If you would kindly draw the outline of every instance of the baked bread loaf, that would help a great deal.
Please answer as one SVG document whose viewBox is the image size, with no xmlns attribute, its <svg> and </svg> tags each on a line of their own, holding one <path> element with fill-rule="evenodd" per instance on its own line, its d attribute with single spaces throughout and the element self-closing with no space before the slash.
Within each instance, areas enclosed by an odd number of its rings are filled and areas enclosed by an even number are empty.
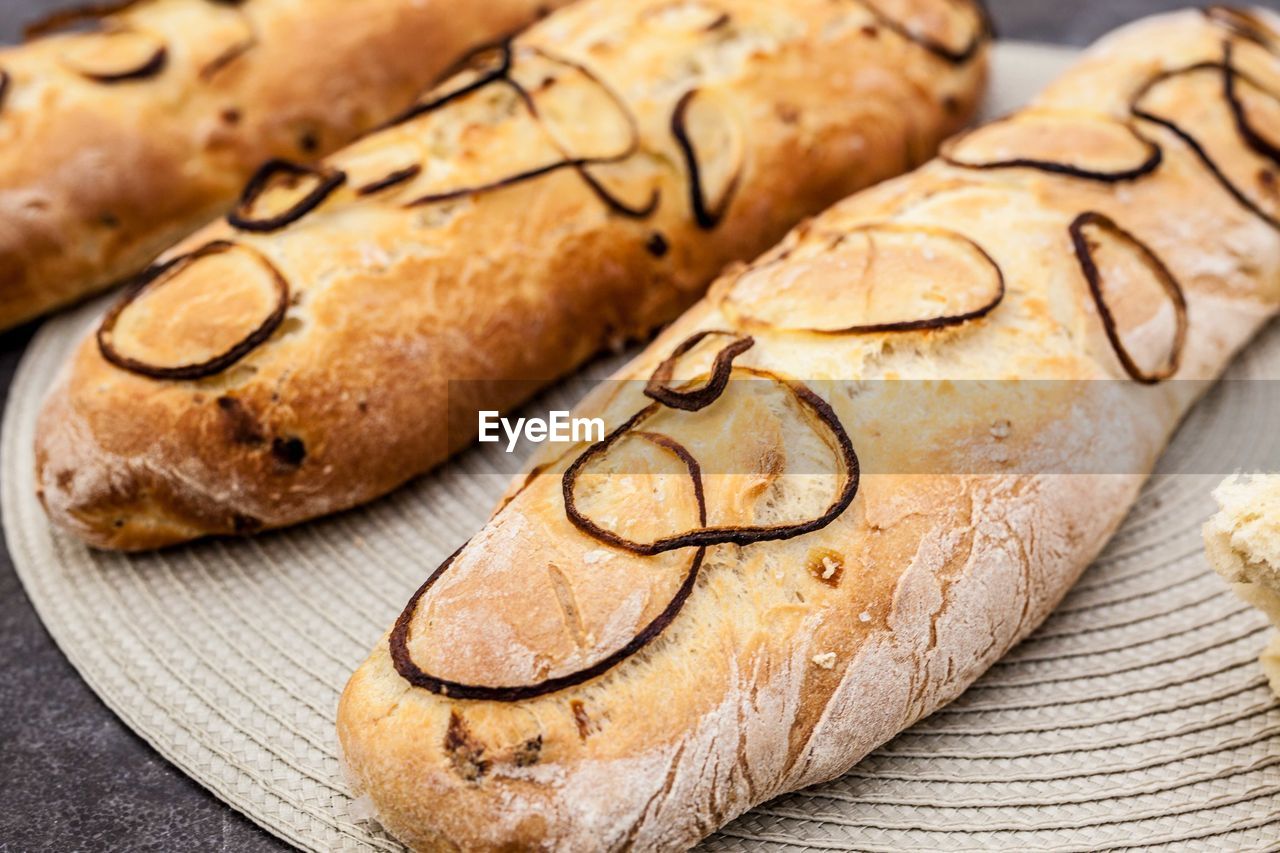
<svg viewBox="0 0 1280 853">
<path fill-rule="evenodd" d="M 81 298 L 138 271 L 171 245 L 225 211 L 251 173 L 271 157 L 311 159 L 332 151 L 390 117 L 476 46 L 502 38 L 564 0 L 487 0 L 483 3 L 410 0 L 138 0 L 105 4 L 54 16 L 29 30 L 33 41 L 0 51 L 0 330 Z"/>
<path fill-rule="evenodd" d="M 1221 510 L 1204 526 L 1204 538 L 1209 562 L 1218 573 L 1231 584 L 1241 598 L 1263 611 L 1280 628 L 1280 475 L 1259 475 L 1227 479 L 1214 493 Z M 1261 663 L 1274 691 L 1280 696 L 1280 634 L 1275 634 L 1261 657 Z"/>
<path fill-rule="evenodd" d="M 873 4 L 819 0 L 594 0 L 561 10 L 510 44 L 484 51 L 394 123 L 313 167 L 274 163 L 257 175 L 227 221 L 200 232 L 146 273 L 78 352 L 43 412 L 37 453 L 41 494 L 52 519 L 101 547 L 132 549 L 290 524 L 369 501 L 434 466 L 475 437 L 478 410 L 505 410 L 607 346 L 647 334 L 695 301 L 726 263 L 762 252 L 797 222 L 851 191 L 916 166 L 973 112 L 984 84 L 986 27 L 978 6 L 954 0 Z"/>
<path fill-rule="evenodd" d="M 369 797 L 384 827 L 416 850 L 682 849 L 761 801 L 841 775 L 875 747 L 954 698 L 1047 615 L 1120 523 L 1171 432 L 1206 383 L 1218 372 L 1280 306 L 1280 244 L 1268 141 L 1280 140 L 1276 16 L 1215 10 L 1148 20 L 1107 39 L 1024 111 L 944 145 L 943 159 L 840 204 L 798 230 L 756 263 L 733 271 L 576 414 L 606 420 L 605 441 L 551 449 L 518 481 L 483 531 L 433 573 L 343 692 L 337 727 L 354 790 Z"/>
</svg>

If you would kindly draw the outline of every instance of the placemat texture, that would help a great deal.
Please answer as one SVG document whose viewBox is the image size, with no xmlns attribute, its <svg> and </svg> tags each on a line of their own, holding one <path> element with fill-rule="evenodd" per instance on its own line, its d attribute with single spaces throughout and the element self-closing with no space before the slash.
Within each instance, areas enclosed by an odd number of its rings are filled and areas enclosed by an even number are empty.
<svg viewBox="0 0 1280 853">
<path fill-rule="evenodd" d="M 1210 571 L 1202 555 L 1199 526 L 1214 508 L 1208 492 L 1236 458 L 1280 460 L 1280 395 L 1251 392 L 1247 382 L 1221 384 L 1191 415 L 1122 530 L 1051 620 L 955 703 L 892 741 L 838 781 L 779 799 L 746 815 L 703 844 L 706 850 L 1053 850 L 1175 846 L 1178 850 L 1280 849 L 1280 713 L 1254 661 L 1267 632 L 1263 619 L 1239 602 Z M 32 449 L 38 405 L 66 355 L 103 308 L 100 302 L 48 323 L 33 343 L 13 384 L 0 445 L 0 489 L 7 540 L 27 592 L 54 638 L 89 684 L 122 719 L 177 766 L 266 829 L 308 850 L 400 850 L 352 801 L 341 779 L 332 720 L 341 687 L 429 571 L 479 527 L 506 482 L 492 446 L 466 453 L 448 467 L 369 508 L 282 533 L 243 541 L 217 541 L 136 558 L 95 553 L 49 528 L 34 495 Z M 1071 56 L 1066 51 L 1007 43 L 999 48 L 993 113 L 1009 110 L 1061 70 Z M 1229 374 L 1236 379 L 1280 379 L 1279 327 L 1252 347 Z M 565 409 L 611 365 L 602 362 L 550 394 L 540 405 Z"/>
</svg>

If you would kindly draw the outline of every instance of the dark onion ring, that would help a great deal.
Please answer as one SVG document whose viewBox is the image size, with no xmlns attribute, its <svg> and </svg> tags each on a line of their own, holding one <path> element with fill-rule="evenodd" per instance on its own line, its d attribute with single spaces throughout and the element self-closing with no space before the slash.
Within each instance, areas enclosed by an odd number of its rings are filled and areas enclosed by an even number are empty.
<svg viewBox="0 0 1280 853">
<path fill-rule="evenodd" d="M 0 68 L 0 113 L 2 113 L 4 108 L 11 81 L 11 76 L 2 68 Z"/>
<path fill-rule="evenodd" d="M 371 195 L 399 185 L 411 180 L 421 173 L 423 167 L 419 164 L 413 164 L 407 167 L 394 171 L 382 178 L 371 182 L 356 189 L 357 195 L 364 196 Z"/>
<path fill-rule="evenodd" d="M 717 400 L 727 388 L 734 360 L 754 346 L 754 339 L 731 332 L 715 330 L 705 330 L 695 334 L 677 346 L 669 357 L 657 367 L 647 383 L 644 392 L 646 396 L 670 408 L 693 412 L 707 407 Z M 701 386 L 690 389 L 674 389 L 670 384 L 678 360 L 709 336 L 727 336 L 734 339 L 715 355 L 711 376 Z"/>
<path fill-rule="evenodd" d="M 509 702 L 522 701 L 573 687 L 598 677 L 637 653 L 661 634 L 677 617 L 693 591 L 707 549 L 698 548 L 682 583 L 668 605 L 626 645 L 592 665 L 576 672 L 528 685 L 496 687 L 461 683 L 436 677 L 422 670 L 413 660 L 408 647 L 409 627 L 421 599 L 456 560 L 462 549 L 450 556 L 415 593 L 397 619 L 388 640 L 393 664 L 399 675 L 412 685 L 450 698 Z M 684 462 L 690 473 L 699 509 L 699 524 L 706 524 L 706 505 L 698 464 L 683 446 L 665 436 L 642 434 L 648 439 L 671 451 Z"/>
<path fill-rule="evenodd" d="M 1220 62 L 1201 62 L 1184 68 L 1163 72 L 1150 79 L 1133 97 L 1130 104 L 1130 111 L 1135 116 L 1166 128 L 1186 144 L 1196 155 L 1227 192 L 1243 207 L 1275 228 L 1280 229 L 1280 218 L 1265 211 L 1227 176 L 1195 137 L 1172 120 L 1143 109 L 1140 105 L 1143 98 L 1158 85 L 1171 79 L 1200 71 L 1212 69 L 1221 71 L 1224 76 L 1224 97 L 1228 86 L 1225 79 L 1234 74 L 1239 75 L 1258 88 L 1268 91 L 1254 80 Z"/>
<path fill-rule="evenodd" d="M 547 137 L 564 159 L 481 184 L 432 193 L 416 198 L 406 203 L 408 207 L 442 203 L 505 188 L 568 168 L 576 171 L 594 193 L 614 212 L 633 218 L 646 218 L 655 211 L 660 200 L 656 189 L 646 204 L 640 207 L 631 207 L 615 197 L 586 169 L 590 166 L 622 162 L 635 154 L 640 144 L 639 133 L 635 118 L 622 99 L 589 69 L 578 63 L 553 56 L 544 50 L 533 48 L 533 52 L 547 59 L 578 71 L 602 89 L 626 117 L 631 138 L 626 149 L 614 155 L 590 157 L 571 157 L 549 131 Z M 506 85 L 515 92 L 533 119 L 545 130 L 535 101 L 526 89 L 510 77 L 515 58 L 510 44 L 503 44 L 502 67 L 424 105 L 413 114 L 420 115 L 494 83 Z"/>
<path fill-rule="evenodd" d="M 1248 10 L 1219 4 L 1212 4 L 1200 10 L 1208 20 L 1221 26 L 1237 36 L 1253 42 L 1274 53 L 1280 43 L 1280 36 L 1265 22 Z"/>
<path fill-rule="evenodd" d="M 602 157 L 573 157 L 548 131 L 547 136 L 568 165 L 572 167 L 606 206 L 615 213 L 628 218 L 643 219 L 652 215 L 660 202 L 660 191 L 654 187 L 648 200 L 640 206 L 631 206 L 615 196 L 597 179 L 589 171 L 588 166 L 621 162 L 634 155 L 640 146 L 640 135 L 636 120 L 620 96 L 615 92 L 593 71 L 581 63 L 555 56 L 544 50 L 536 47 L 530 50 L 548 61 L 563 65 L 581 74 L 603 91 L 626 118 L 631 141 L 621 154 Z M 527 89 L 509 77 L 512 65 L 508 64 L 504 81 L 515 89 L 531 115 L 545 131 L 537 104 Z"/>
<path fill-rule="evenodd" d="M 963 132 L 945 143 L 940 153 L 940 159 L 953 166 L 978 170 L 990 170 L 1027 168 L 1064 176 L 1107 183 L 1116 183 L 1134 180 L 1154 172 L 1163 163 L 1163 151 L 1158 144 L 1144 136 L 1129 122 L 1123 123 L 1128 132 L 1147 148 L 1149 155 L 1145 161 L 1134 168 L 1112 172 L 1095 171 L 1060 162 L 1019 157 L 983 163 L 966 162 L 955 158 L 952 152 L 974 133 L 999 122 L 1005 122 L 1018 119 L 1018 113 L 997 120 L 986 125 Z"/>
<path fill-rule="evenodd" d="M 697 223 L 703 230 L 711 230 L 718 226 L 732 203 L 742 179 L 742 166 L 741 162 L 725 189 L 724 194 L 714 208 L 708 207 L 701 179 L 701 171 L 696 150 L 686 126 L 688 109 L 700 90 L 695 88 L 685 93 L 678 101 L 671 118 L 670 129 L 681 151 L 688 173 L 691 206 Z"/>
<path fill-rule="evenodd" d="M 944 315 L 925 319 L 858 325 L 837 329 L 795 328 L 781 327 L 785 330 L 830 336 L 895 333 L 932 330 L 962 325 L 985 317 L 1001 305 L 1006 295 L 1007 288 L 1002 268 L 986 250 L 974 241 L 956 232 L 944 229 L 932 229 L 921 226 L 892 226 L 886 223 L 857 226 L 846 233 L 834 235 L 827 251 L 835 249 L 852 234 L 886 229 L 938 234 L 966 243 L 988 264 L 995 273 L 997 287 L 991 301 L 973 310 L 955 315 Z M 747 267 L 739 272 L 738 276 L 783 263 L 793 254 L 793 248 L 789 247 L 780 254 L 763 265 Z M 768 327 L 770 323 L 748 316 L 749 322 Z"/>
<path fill-rule="evenodd" d="M 1134 380 L 1142 384 L 1153 385 L 1175 376 L 1179 368 L 1188 330 L 1187 303 L 1181 286 L 1162 260 L 1144 243 L 1104 214 L 1094 211 L 1089 211 L 1079 215 L 1072 223 L 1069 229 L 1076 255 L 1103 323 L 1106 334 L 1126 373 Z M 1120 337 L 1114 316 L 1102 290 L 1102 276 L 1093 256 L 1093 248 L 1083 230 L 1091 225 L 1110 233 L 1139 251 L 1148 268 L 1153 271 L 1175 308 L 1177 323 L 1173 347 L 1167 369 L 1154 373 L 1144 373 L 1131 356 Z"/>
<path fill-rule="evenodd" d="M 105 84 L 113 84 L 150 78 L 159 75 L 168 65 L 168 48 L 162 43 L 158 43 L 149 56 L 138 65 L 118 71 L 102 72 L 90 70 L 78 66 L 73 62 L 63 59 L 63 64 L 86 79 Z M 138 31 L 121 29 L 103 32 L 102 36 L 106 38 Z"/>
<path fill-rule="evenodd" d="M 967 0 L 967 4 L 974 10 L 979 20 L 978 28 L 964 48 L 957 50 L 928 37 L 912 33 L 905 25 L 886 14 L 877 6 L 875 0 L 856 0 L 876 18 L 877 22 L 901 37 L 920 46 L 929 52 L 952 64 L 959 65 L 964 64 L 974 58 L 984 43 L 993 37 L 995 29 L 992 17 L 983 0 Z"/>
<path fill-rule="evenodd" d="M 478 62 L 486 53 L 497 51 L 500 58 L 498 66 L 492 70 L 485 72 L 469 83 L 456 89 L 439 94 L 427 101 L 414 104 L 382 125 L 380 129 L 390 128 L 407 122 L 424 114 L 435 111 L 454 101 L 480 90 L 497 81 L 507 79 L 513 62 L 512 48 L 509 41 L 494 45 L 482 46 L 465 57 L 445 73 L 428 94 L 434 94 L 455 75 L 475 68 Z"/>
<path fill-rule="evenodd" d="M 316 208 L 346 181 L 346 173 L 340 170 L 308 166 L 277 158 L 264 163 L 247 183 L 235 208 L 227 214 L 227 222 L 238 230 L 261 233 L 272 232 L 283 228 L 302 218 Z M 315 188 L 283 212 L 263 219 L 254 219 L 248 212 L 256 199 L 267 187 L 270 181 L 277 174 L 287 174 L 295 177 L 314 176 L 321 179 Z"/>
<path fill-rule="evenodd" d="M 1234 46 L 1228 41 L 1224 46 L 1224 96 L 1233 115 L 1237 131 L 1251 149 L 1280 166 L 1280 148 L 1260 134 L 1251 124 L 1237 90 L 1237 78 L 1242 78 L 1274 99 L 1280 101 L 1280 96 L 1261 85 L 1259 81 L 1245 75 L 1236 69 L 1233 63 L 1234 55 Z"/>
<path fill-rule="evenodd" d="M 577 478 L 585 465 L 661 409 L 661 404 L 654 403 L 641 410 L 602 441 L 590 446 L 565 472 L 561 483 L 567 516 L 575 527 L 603 543 L 640 556 L 651 556 L 687 547 L 707 547 L 724 544 L 748 545 L 763 542 L 789 540 L 824 528 L 836 520 L 850 505 L 858 492 L 860 477 L 859 461 L 851 440 L 839 418 L 829 404 L 803 384 L 782 378 L 762 370 L 748 369 L 748 373 L 782 384 L 802 404 L 814 412 L 834 436 L 847 470 L 847 482 L 839 495 L 822 515 L 807 522 L 769 527 L 707 527 L 644 544 L 628 540 L 595 524 L 578 510 L 573 494 Z"/>
<path fill-rule="evenodd" d="M 218 374 L 242 359 L 267 340 L 283 322 L 289 303 L 289 286 L 277 268 L 262 254 L 246 246 L 222 239 L 209 243 L 189 253 L 152 266 L 139 275 L 104 317 L 96 333 L 99 350 L 106 361 L 124 370 L 154 379 L 173 380 L 194 380 Z M 162 284 L 168 274 L 177 272 L 203 257 L 235 250 L 251 252 L 270 273 L 277 293 L 277 306 L 256 329 L 224 353 L 202 362 L 174 367 L 159 367 L 125 356 L 116 350 L 111 339 L 116 324 L 123 312 L 153 285 Z"/>
</svg>

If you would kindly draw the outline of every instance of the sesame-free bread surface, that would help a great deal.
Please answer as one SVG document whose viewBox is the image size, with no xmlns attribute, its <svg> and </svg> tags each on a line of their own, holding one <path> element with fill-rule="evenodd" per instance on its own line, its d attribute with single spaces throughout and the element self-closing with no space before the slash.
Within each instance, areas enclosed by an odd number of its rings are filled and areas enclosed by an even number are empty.
<svg viewBox="0 0 1280 853">
<path fill-rule="evenodd" d="M 1120 523 L 1182 414 L 1280 305 L 1280 239 L 1268 141 L 1280 139 L 1276 17 L 1217 9 L 1147 20 L 1107 38 L 1023 112 L 947 143 L 940 161 L 836 205 L 752 265 L 734 270 L 577 413 L 606 419 L 606 441 L 551 449 L 512 489 L 487 526 L 430 577 L 344 691 L 337 726 L 350 779 L 391 832 L 417 850 L 682 850 L 757 803 L 843 774 L 871 750 L 954 698 L 1043 620 Z"/>
<path fill-rule="evenodd" d="M 0 330 L 99 290 L 138 271 L 161 252 L 226 210 L 252 172 L 270 157 L 315 158 L 331 152 L 396 113 L 472 48 L 505 36 L 565 0 L 487 0 L 481 4 L 430 0 L 139 0 L 55 15 L 23 45 L 0 49 Z"/>
<path fill-rule="evenodd" d="M 52 519 L 99 547 L 134 549 L 288 525 L 369 501 L 433 466 L 475 437 L 477 409 L 508 409 L 607 346 L 650 333 L 697 299 L 725 264 L 765 250 L 797 222 L 856 189 L 918 165 L 975 110 L 984 84 L 987 29 L 979 6 L 943 0 L 909 4 L 770 0 L 592 0 L 560 10 L 508 44 L 483 51 L 391 125 L 310 168 L 280 162 L 259 173 L 229 217 L 166 254 L 75 354 L 42 413 L 37 452 L 41 495 Z"/>
</svg>

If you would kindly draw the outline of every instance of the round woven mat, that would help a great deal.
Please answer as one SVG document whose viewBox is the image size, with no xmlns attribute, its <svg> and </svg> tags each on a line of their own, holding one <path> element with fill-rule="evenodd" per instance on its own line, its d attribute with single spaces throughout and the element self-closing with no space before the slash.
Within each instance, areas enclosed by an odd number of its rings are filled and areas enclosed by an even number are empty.
<svg viewBox="0 0 1280 853">
<path fill-rule="evenodd" d="M 744 816 L 704 843 L 705 850 L 1100 849 L 1173 845 L 1181 850 L 1268 849 L 1280 839 L 1280 714 L 1254 662 L 1268 629 L 1208 570 L 1198 530 L 1213 508 L 1209 491 L 1238 458 L 1280 460 L 1280 395 L 1257 391 L 1259 383 L 1224 383 L 1194 411 L 1122 530 L 1055 615 L 957 702 L 895 739 L 838 781 L 779 799 Z M 492 452 L 471 451 L 443 470 L 366 509 L 287 532 L 250 540 L 213 542 L 137 558 L 95 553 L 49 528 L 34 496 L 32 450 L 37 406 L 68 351 L 102 308 L 100 303 L 49 323 L 31 345 L 12 389 L 0 449 L 0 486 L 8 544 L 25 587 L 50 632 L 85 679 L 121 718 L 179 768 L 270 831 L 310 850 L 399 850 L 399 846 L 362 815 L 341 780 L 332 718 L 342 686 L 432 567 L 478 528 L 508 479 Z M 1070 58 L 1065 52 L 1007 44 L 1000 49 L 993 111 L 1007 110 L 1035 90 Z M 1231 371 L 1236 378 L 1280 378 L 1280 327 L 1253 346 Z M 581 377 L 554 391 L 543 404 L 564 408 L 590 384 Z"/>
</svg>

